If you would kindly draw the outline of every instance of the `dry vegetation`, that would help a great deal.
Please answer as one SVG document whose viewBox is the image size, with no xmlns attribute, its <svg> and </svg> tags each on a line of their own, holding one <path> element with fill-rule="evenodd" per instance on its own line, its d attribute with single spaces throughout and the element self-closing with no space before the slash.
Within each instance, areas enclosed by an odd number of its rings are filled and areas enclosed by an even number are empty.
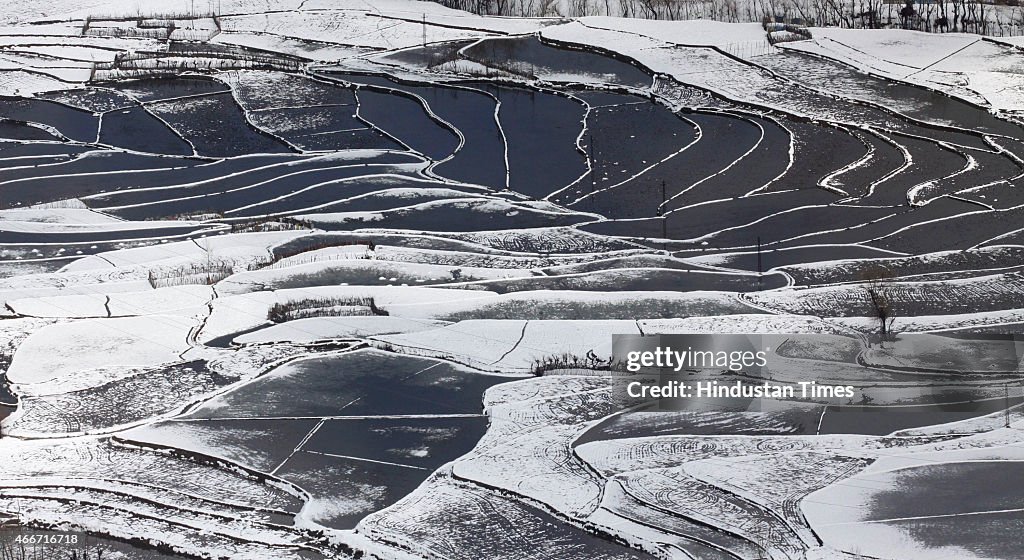
<svg viewBox="0 0 1024 560">
<path fill-rule="evenodd" d="M 152 288 L 189 285 L 211 285 L 227 278 L 233 273 L 233 267 L 231 263 L 218 261 L 212 261 L 203 263 L 191 263 L 170 269 L 153 269 L 149 270 L 147 279 Z"/>
<path fill-rule="evenodd" d="M 936 32 L 963 32 L 996 35 L 1016 35 L 1024 33 L 1024 10 L 1016 0 L 993 2 L 962 0 L 907 0 L 903 2 L 876 0 L 852 0 L 848 2 L 832 0 L 571 0 L 564 4 L 549 0 L 437 0 L 443 5 L 480 14 L 508 16 L 551 16 L 574 17 L 601 15 L 661 20 L 683 20 L 704 19 L 729 22 L 752 22 L 775 21 L 811 25 L 851 28 L 900 28 Z"/>
<path fill-rule="evenodd" d="M 283 303 L 275 303 L 268 312 L 267 319 L 275 323 L 281 323 L 293 320 L 315 317 L 350 316 L 384 316 L 389 315 L 387 311 L 378 307 L 373 297 L 350 297 L 346 298 L 311 298 Z"/>
<path fill-rule="evenodd" d="M 543 375 L 547 372 L 559 370 L 585 370 L 589 371 L 598 370 L 609 370 L 611 361 L 610 358 L 601 358 L 591 351 L 589 353 L 583 357 L 570 353 L 564 353 L 542 357 L 534 360 L 531 366 L 531 370 L 534 375 Z"/>
</svg>

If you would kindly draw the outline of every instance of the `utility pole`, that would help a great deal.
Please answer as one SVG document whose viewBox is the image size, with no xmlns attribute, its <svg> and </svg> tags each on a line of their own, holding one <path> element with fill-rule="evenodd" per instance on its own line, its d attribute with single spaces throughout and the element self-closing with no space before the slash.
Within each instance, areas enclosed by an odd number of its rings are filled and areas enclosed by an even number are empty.
<svg viewBox="0 0 1024 560">
<path fill-rule="evenodd" d="M 596 151 L 593 134 L 588 134 L 588 157 L 590 161 L 591 189 L 590 194 L 593 195 L 596 189 L 596 163 L 595 159 Z"/>
<path fill-rule="evenodd" d="M 1009 428 L 1011 423 L 1010 420 L 1010 409 L 1009 398 L 1008 383 L 1004 383 L 1004 400 L 1005 408 L 1004 412 L 1005 416 L 1005 427 Z"/>
<path fill-rule="evenodd" d="M 762 291 L 762 272 L 763 274 L 762 261 L 761 239 L 759 235 L 757 238 L 757 262 L 758 284 L 758 291 Z"/>
<path fill-rule="evenodd" d="M 422 16 L 422 43 L 425 48 L 427 43 L 426 18 L 425 12 Z"/>
<path fill-rule="evenodd" d="M 662 236 L 665 241 L 663 245 L 663 250 L 667 251 L 667 244 L 668 240 L 667 231 L 667 217 L 665 213 L 665 205 L 667 201 L 666 186 L 666 182 L 663 178 L 661 182 L 661 188 L 662 202 L 658 209 L 658 213 L 661 217 L 662 225 Z"/>
<path fill-rule="evenodd" d="M 207 285 L 213 285 L 212 274 L 212 261 L 210 251 L 210 245 L 209 240 L 206 240 L 205 247 L 204 247 L 206 255 L 206 265 Z"/>
</svg>

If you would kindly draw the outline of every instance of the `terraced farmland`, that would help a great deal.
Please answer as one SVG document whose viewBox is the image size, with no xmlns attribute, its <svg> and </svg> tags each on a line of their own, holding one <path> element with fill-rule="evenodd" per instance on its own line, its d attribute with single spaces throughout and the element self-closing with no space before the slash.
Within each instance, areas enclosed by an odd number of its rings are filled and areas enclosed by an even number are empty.
<svg viewBox="0 0 1024 560">
<path fill-rule="evenodd" d="M 830 38 L 736 52 L 735 44 L 766 41 L 761 25 L 479 17 L 423 2 L 231 1 L 215 16 L 135 18 L 116 2 L 67 7 L 58 23 L 26 14 L 0 30 L 0 548 L 19 531 L 84 530 L 110 552 L 138 558 L 568 558 L 829 559 L 1014 557 L 1020 541 L 949 535 L 948 522 L 979 515 L 1008 533 L 1019 528 L 1019 489 L 1006 496 L 1021 460 L 1019 342 L 994 359 L 987 335 L 1021 333 L 1023 322 L 1024 98 L 987 88 L 974 50 L 1012 66 L 1024 57 L 1017 47 L 992 41 L 943 59 L 941 67 L 897 75 L 881 41 L 853 50 Z M 780 401 L 765 409 L 715 404 L 683 411 L 619 410 L 608 365 L 615 333 L 649 336 L 674 333 L 757 333 L 774 337 L 772 382 L 851 383 L 849 400 Z M 953 492 L 931 502 L 926 489 L 941 484 L 974 489 L 979 477 L 991 482 L 983 502 Z M 904 355 L 877 344 L 923 333 L 920 354 Z M 900 547 L 861 546 L 862 537 L 898 540 Z M 857 514 L 840 514 L 830 499 L 857 503 Z M 880 337 L 878 294 L 891 320 Z M 64 4 L 33 2 L 52 14 Z"/>
</svg>

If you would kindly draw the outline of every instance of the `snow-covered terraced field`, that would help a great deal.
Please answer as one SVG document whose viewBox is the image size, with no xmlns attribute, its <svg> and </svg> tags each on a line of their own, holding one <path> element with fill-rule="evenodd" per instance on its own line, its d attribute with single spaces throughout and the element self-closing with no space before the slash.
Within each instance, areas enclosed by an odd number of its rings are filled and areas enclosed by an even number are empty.
<svg viewBox="0 0 1024 560">
<path fill-rule="evenodd" d="M 525 19 L 482 17 L 415 0 L 228 0 L 193 18 L 182 1 L 30 0 L 25 10 L 2 10 L 0 33 L 0 559 L 15 531 L 86 531 L 124 558 L 628 559 L 651 558 L 704 560 L 1016 558 L 1024 547 L 1020 525 L 1021 404 L 1018 344 L 998 360 L 985 334 L 1024 332 L 1024 53 L 1009 42 L 960 34 L 812 29 L 813 39 L 769 46 L 761 25 L 627 20 L 606 17 Z M 614 334 L 653 335 L 678 333 L 757 333 L 774 336 L 772 381 L 849 382 L 856 390 L 850 400 L 780 401 L 765 409 L 720 405 L 675 412 L 621 411 L 607 366 Z M 875 347 L 878 293 L 888 302 L 890 336 L 928 331 L 921 353 L 910 355 Z"/>
</svg>

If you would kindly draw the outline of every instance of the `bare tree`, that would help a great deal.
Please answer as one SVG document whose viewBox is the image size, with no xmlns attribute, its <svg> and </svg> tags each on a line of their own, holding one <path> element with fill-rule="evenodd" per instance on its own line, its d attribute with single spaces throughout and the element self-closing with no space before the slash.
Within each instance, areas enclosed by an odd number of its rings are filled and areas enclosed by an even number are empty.
<svg viewBox="0 0 1024 560">
<path fill-rule="evenodd" d="M 874 314 L 878 320 L 880 341 L 884 342 L 891 339 L 894 334 L 892 327 L 896 317 L 896 313 L 893 290 L 891 284 L 893 275 L 889 269 L 881 265 L 875 265 L 864 270 L 861 274 L 861 279 L 865 281 L 864 288 Z"/>
<path fill-rule="evenodd" d="M 906 29 L 910 29 L 917 15 L 917 11 L 914 7 L 914 0 L 907 0 L 904 6 L 900 11 L 901 28 Z"/>
<path fill-rule="evenodd" d="M 948 31 L 949 25 L 949 20 L 947 12 L 947 0 L 936 0 L 938 18 L 935 21 L 934 26 L 937 31 Z"/>
</svg>

